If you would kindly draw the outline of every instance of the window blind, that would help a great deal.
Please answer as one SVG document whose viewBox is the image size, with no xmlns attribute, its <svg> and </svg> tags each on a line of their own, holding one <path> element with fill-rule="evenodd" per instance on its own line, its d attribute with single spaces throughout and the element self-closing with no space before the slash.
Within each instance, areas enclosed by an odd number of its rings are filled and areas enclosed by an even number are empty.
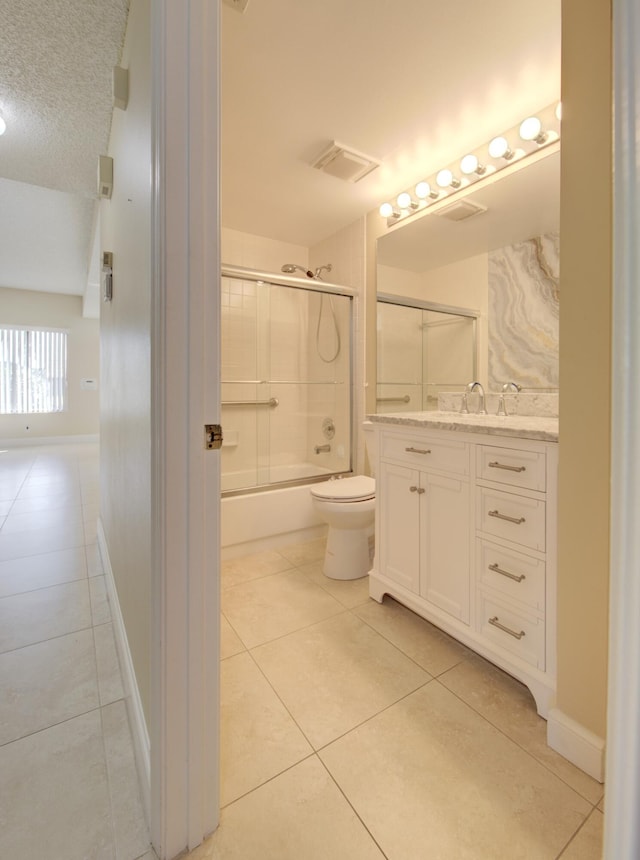
<svg viewBox="0 0 640 860">
<path fill-rule="evenodd" d="M 58 330 L 32 329 L 13 327 L 0 327 L 0 414 L 37 413 L 61 412 L 67 408 L 67 332 Z"/>
</svg>

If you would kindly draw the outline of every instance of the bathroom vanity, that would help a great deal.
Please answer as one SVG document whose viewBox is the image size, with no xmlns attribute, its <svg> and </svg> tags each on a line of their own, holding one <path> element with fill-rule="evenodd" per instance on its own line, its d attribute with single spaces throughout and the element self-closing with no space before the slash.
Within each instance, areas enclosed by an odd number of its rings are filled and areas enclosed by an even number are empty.
<svg viewBox="0 0 640 860">
<path fill-rule="evenodd" d="M 554 702 L 556 683 L 556 586 L 558 419 L 521 416 L 460 415 L 442 412 L 371 414 L 376 481 L 376 554 L 370 577 L 370 595 L 380 603 L 386 593 L 526 684 L 534 695 L 538 711 L 544 718 Z"/>
</svg>

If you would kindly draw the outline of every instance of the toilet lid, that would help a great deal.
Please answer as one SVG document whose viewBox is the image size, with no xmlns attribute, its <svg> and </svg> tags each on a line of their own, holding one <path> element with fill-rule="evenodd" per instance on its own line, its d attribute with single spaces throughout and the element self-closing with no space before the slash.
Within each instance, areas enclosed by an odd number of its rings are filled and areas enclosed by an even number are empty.
<svg viewBox="0 0 640 860">
<path fill-rule="evenodd" d="M 364 475 L 360 475 L 343 479 L 331 480 L 316 484 L 311 487 L 311 493 L 315 498 L 341 501 L 367 500 L 375 497 L 375 479 Z"/>
</svg>

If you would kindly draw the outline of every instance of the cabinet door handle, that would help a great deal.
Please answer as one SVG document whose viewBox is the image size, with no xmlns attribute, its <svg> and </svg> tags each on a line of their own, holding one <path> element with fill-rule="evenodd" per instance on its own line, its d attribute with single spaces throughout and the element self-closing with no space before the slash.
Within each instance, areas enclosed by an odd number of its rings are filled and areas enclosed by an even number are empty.
<svg viewBox="0 0 640 860">
<path fill-rule="evenodd" d="M 513 466 L 499 463 L 498 461 L 493 461 L 488 464 L 490 468 L 495 468 L 517 472 L 522 472 L 526 471 L 526 466 Z"/>
<path fill-rule="evenodd" d="M 523 581 L 527 577 L 523 574 L 521 575 L 517 575 L 502 569 L 501 569 L 497 563 L 493 563 L 488 566 L 488 569 L 494 572 L 496 572 L 517 582 Z"/>
<path fill-rule="evenodd" d="M 417 490 L 418 494 L 424 494 L 425 492 L 425 488 L 418 488 Z"/>
<path fill-rule="evenodd" d="M 409 487 L 409 491 L 413 493 L 418 492 L 418 487 L 413 485 Z"/>
<path fill-rule="evenodd" d="M 504 632 L 519 640 L 523 638 L 526 635 L 524 631 L 517 632 L 504 625 L 500 623 L 497 616 L 495 616 L 489 619 L 489 624 L 490 624 L 498 628 Z"/>
<path fill-rule="evenodd" d="M 524 517 L 517 518 L 502 514 L 497 510 L 489 511 L 488 514 L 489 516 L 502 519 L 511 522 L 515 524 L 522 524 L 526 521 Z"/>
<path fill-rule="evenodd" d="M 430 454 L 432 450 L 428 449 L 418 449 L 414 447 L 408 447 L 404 449 L 406 452 L 422 454 L 423 455 Z"/>
</svg>

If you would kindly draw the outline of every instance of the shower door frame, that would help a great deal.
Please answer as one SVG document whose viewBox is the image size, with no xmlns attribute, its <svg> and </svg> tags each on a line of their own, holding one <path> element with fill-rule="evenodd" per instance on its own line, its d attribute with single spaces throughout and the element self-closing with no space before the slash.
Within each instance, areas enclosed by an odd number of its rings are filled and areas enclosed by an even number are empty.
<svg viewBox="0 0 640 860">
<path fill-rule="evenodd" d="M 284 488 L 319 482 L 325 480 L 332 475 L 348 475 L 354 473 L 354 465 L 357 435 L 355 399 L 354 394 L 355 342 L 354 322 L 356 315 L 357 292 L 352 288 L 330 282 L 309 278 L 303 278 L 222 263 L 221 268 L 221 276 L 237 280 L 249 280 L 260 286 L 278 286 L 349 298 L 349 322 L 348 383 L 350 395 L 349 406 L 349 469 L 291 480 L 223 491 L 221 496 L 228 497 L 260 492 L 267 492 L 277 488 Z"/>
</svg>

